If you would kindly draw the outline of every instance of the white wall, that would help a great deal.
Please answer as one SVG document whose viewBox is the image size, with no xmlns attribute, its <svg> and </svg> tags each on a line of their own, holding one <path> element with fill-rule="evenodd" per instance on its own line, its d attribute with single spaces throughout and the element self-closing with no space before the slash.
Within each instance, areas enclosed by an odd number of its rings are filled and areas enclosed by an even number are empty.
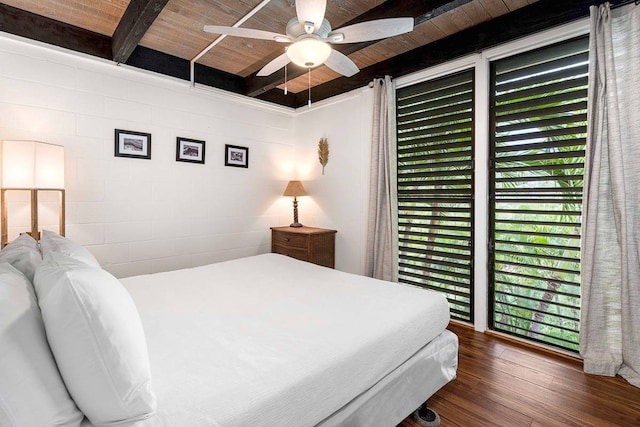
<svg viewBox="0 0 640 427">
<path fill-rule="evenodd" d="M 372 117 L 372 89 L 362 88 L 314 105 L 310 108 L 305 107 L 297 110 L 294 133 L 296 166 L 298 176 L 303 182 L 309 196 L 301 198 L 299 208 L 300 221 L 306 225 L 336 229 L 336 268 L 340 270 L 360 274 L 364 273 L 364 251 L 366 243 L 366 227 L 369 187 L 370 141 Z M 319 139 L 323 137 L 327 138 L 330 151 L 329 160 L 323 176 L 317 153 Z"/>
<path fill-rule="evenodd" d="M 294 173 L 294 111 L 205 88 L 190 88 L 186 82 L 163 77 L 10 37 L 0 36 L 0 140 L 23 139 L 38 140 L 65 146 L 67 211 L 67 236 L 89 247 L 104 267 L 119 277 L 174 269 L 270 251 L 270 226 L 288 224 L 290 220 L 290 202 L 279 196 Z M 152 160 L 145 160 L 114 157 L 114 132 L 115 128 L 152 133 Z M 206 140 L 206 161 L 204 165 L 175 162 L 176 136 Z M 250 150 L 248 169 L 224 167 L 224 144 L 247 146 Z M 311 182 L 308 191 L 321 195 L 329 191 Z M 332 222 L 317 214 L 324 223 L 342 229 L 342 217 Z M 329 169 L 340 164 L 340 152 L 337 148 Z M 332 185 L 336 183 L 332 175 L 328 175 Z"/>
</svg>

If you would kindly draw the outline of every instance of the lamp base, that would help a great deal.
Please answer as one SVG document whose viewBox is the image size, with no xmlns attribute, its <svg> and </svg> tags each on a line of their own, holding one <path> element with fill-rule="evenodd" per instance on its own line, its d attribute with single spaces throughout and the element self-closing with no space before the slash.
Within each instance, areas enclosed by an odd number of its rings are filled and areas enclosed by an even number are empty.
<svg viewBox="0 0 640 427">
<path fill-rule="evenodd" d="M 296 196 L 294 196 L 293 205 L 293 220 L 294 222 L 289 226 L 292 227 L 299 228 L 304 226 L 302 224 L 298 222 L 298 204 Z"/>
</svg>

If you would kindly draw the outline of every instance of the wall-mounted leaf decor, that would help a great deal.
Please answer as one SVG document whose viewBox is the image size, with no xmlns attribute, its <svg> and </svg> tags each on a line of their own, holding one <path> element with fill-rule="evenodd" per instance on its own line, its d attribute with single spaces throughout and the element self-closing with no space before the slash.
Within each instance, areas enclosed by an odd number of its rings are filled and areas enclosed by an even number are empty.
<svg viewBox="0 0 640 427">
<path fill-rule="evenodd" d="M 322 173 L 324 176 L 324 170 L 326 165 L 327 165 L 329 158 L 329 146 L 328 142 L 326 138 L 321 138 L 318 144 L 318 155 L 319 161 L 322 166 Z"/>
</svg>

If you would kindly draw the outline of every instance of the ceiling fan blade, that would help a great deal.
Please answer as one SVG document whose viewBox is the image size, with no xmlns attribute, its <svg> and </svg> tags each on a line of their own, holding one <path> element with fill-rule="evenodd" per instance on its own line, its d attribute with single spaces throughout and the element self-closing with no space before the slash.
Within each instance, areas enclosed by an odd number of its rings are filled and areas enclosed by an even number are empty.
<svg viewBox="0 0 640 427">
<path fill-rule="evenodd" d="M 287 65 L 290 61 L 289 57 L 287 56 L 286 52 L 279 56 L 264 66 L 257 74 L 257 76 L 267 76 L 272 74 L 276 71 L 282 68 Z"/>
<path fill-rule="evenodd" d="M 359 72 L 359 69 L 353 61 L 343 54 L 337 51 L 332 49 L 330 56 L 327 59 L 327 60 L 323 63 L 334 71 L 339 73 L 347 77 L 350 77 Z"/>
<path fill-rule="evenodd" d="M 222 26 L 210 25 L 205 25 L 203 28 L 205 32 L 230 35 L 231 36 L 250 38 L 256 39 L 273 40 L 281 42 L 291 42 L 292 40 L 289 36 L 272 32 L 253 29 Z"/>
<path fill-rule="evenodd" d="M 394 36 L 412 31 L 414 27 L 414 19 L 410 17 L 406 18 L 391 18 L 369 21 L 351 25 L 332 31 L 327 37 L 328 41 L 335 44 L 350 43 L 354 43 L 380 39 Z"/>
<path fill-rule="evenodd" d="M 312 22 L 314 25 L 314 31 L 318 30 L 323 21 L 326 9 L 326 0 L 296 0 L 295 4 L 296 8 L 297 17 L 300 24 L 304 25 L 305 22 Z"/>
</svg>

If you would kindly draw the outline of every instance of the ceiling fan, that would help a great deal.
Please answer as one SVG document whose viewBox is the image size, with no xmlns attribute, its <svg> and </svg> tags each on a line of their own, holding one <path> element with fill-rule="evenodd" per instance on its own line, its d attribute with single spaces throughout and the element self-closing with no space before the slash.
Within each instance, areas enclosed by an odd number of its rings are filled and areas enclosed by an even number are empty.
<svg viewBox="0 0 640 427">
<path fill-rule="evenodd" d="M 295 4 L 297 16 L 291 19 L 286 26 L 286 34 L 253 29 L 211 25 L 204 25 L 204 31 L 232 36 L 268 40 L 284 43 L 292 43 L 285 52 L 264 66 L 256 75 L 261 76 L 268 76 L 291 62 L 306 68 L 311 68 L 323 64 L 335 71 L 347 77 L 354 76 L 359 70 L 355 63 L 345 55 L 331 48 L 330 44 L 357 43 L 385 38 L 413 31 L 414 19 L 410 17 L 404 18 L 391 18 L 368 21 L 343 27 L 333 31 L 330 24 L 324 17 L 326 8 L 326 0 L 296 0 Z"/>
</svg>

